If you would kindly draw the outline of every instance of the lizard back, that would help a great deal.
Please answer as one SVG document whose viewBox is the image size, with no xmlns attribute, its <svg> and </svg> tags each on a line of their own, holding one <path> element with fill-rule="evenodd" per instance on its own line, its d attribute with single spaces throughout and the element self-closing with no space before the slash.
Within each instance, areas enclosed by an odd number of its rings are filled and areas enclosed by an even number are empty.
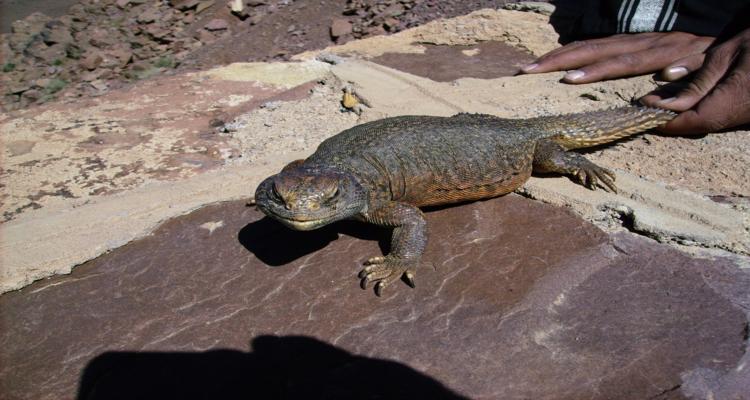
<svg viewBox="0 0 750 400">
<path fill-rule="evenodd" d="M 509 120 L 488 115 L 470 114 L 459 114 L 452 117 L 404 116 L 374 121 L 354 127 L 326 140 L 306 162 L 341 167 L 355 173 L 378 192 L 385 192 L 390 200 L 402 201 L 419 206 L 445 204 L 497 196 L 510 192 L 522 184 L 530 176 L 535 142 L 538 135 L 532 128 L 514 124 L 519 120 Z"/>
<path fill-rule="evenodd" d="M 458 114 L 451 117 L 421 116 L 400 116 L 369 122 L 346 130 L 324 141 L 306 162 L 341 167 L 350 171 L 366 181 L 385 197 L 420 206 L 468 201 L 497 196 L 513 191 L 531 176 L 535 147 L 539 140 L 550 139 L 568 149 L 588 147 L 617 140 L 663 124 L 672 119 L 675 114 L 665 110 L 631 106 L 583 113 L 522 119 L 508 119 L 482 114 Z"/>
</svg>

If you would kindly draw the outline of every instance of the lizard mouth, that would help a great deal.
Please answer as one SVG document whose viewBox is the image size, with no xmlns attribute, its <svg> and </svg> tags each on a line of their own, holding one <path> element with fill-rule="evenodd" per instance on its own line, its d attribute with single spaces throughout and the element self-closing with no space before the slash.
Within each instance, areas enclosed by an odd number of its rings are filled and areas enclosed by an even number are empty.
<svg viewBox="0 0 750 400">
<path fill-rule="evenodd" d="M 288 219 L 279 219 L 283 224 L 293 229 L 302 231 L 313 230 L 327 224 L 328 220 L 323 219 L 307 220 L 303 221 Z"/>
</svg>

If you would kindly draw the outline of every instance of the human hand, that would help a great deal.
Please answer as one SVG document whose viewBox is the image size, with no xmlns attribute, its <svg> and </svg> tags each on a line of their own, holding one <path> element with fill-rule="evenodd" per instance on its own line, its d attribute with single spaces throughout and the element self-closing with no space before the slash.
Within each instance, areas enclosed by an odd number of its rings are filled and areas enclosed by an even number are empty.
<svg viewBox="0 0 750 400">
<path fill-rule="evenodd" d="M 569 71 L 563 78 L 564 82 L 577 84 L 651 73 L 665 69 L 663 77 L 668 80 L 675 80 L 686 76 L 688 72 L 682 69 L 668 69 L 672 64 L 688 56 L 701 55 L 711 44 L 715 38 L 698 36 L 681 32 L 650 32 L 646 33 L 614 35 L 610 37 L 574 42 L 552 51 L 542 56 L 533 63 L 522 68 L 522 73 L 539 73 L 563 70 Z"/>
<path fill-rule="evenodd" d="M 698 134 L 718 131 L 724 129 L 750 123 L 750 29 L 746 29 L 729 39 L 711 48 L 703 54 L 693 54 L 672 63 L 664 70 L 679 71 L 679 75 L 693 74 L 684 85 L 672 84 L 664 87 L 643 97 L 640 101 L 645 105 L 669 109 L 681 113 L 674 119 L 658 130 L 671 134 Z"/>
</svg>

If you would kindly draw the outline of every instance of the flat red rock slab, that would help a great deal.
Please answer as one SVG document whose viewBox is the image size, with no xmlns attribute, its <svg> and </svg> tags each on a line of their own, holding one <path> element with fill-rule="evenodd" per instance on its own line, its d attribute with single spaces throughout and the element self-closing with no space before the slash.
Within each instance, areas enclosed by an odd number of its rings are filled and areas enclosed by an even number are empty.
<svg viewBox="0 0 750 400">
<path fill-rule="evenodd" d="M 462 78 L 471 78 L 490 79 L 515 75 L 521 67 L 532 62 L 536 57 L 503 42 L 491 41 L 469 46 L 453 45 L 440 45 L 420 44 L 427 49 L 423 54 L 405 53 L 386 53 L 372 59 L 373 62 L 406 72 L 441 82 L 447 82 Z"/>
<path fill-rule="evenodd" d="M 750 276 L 727 260 L 694 259 L 668 247 L 626 233 L 610 237 L 567 211 L 511 195 L 497 199 L 429 212 L 430 243 L 414 290 L 399 282 L 385 291 L 383 299 L 359 288 L 356 276 L 362 262 L 388 246 L 389 231 L 350 221 L 312 232 L 293 232 L 239 202 L 219 204 L 167 222 L 152 235 L 76 268 L 72 275 L 49 279 L 0 297 L 0 392 L 8 399 L 79 399 L 248 398 L 404 399 L 427 398 L 528 399 L 686 399 L 686 393 L 739 393 L 744 376 L 738 368 L 746 349 L 747 310 L 750 305 Z"/>
</svg>

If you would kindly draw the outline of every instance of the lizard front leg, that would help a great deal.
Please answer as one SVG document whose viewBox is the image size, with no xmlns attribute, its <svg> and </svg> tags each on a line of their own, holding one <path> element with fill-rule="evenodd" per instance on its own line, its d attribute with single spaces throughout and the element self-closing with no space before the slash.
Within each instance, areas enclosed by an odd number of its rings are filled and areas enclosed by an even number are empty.
<svg viewBox="0 0 750 400">
<path fill-rule="evenodd" d="M 615 177 L 614 173 L 607 169 L 599 166 L 590 161 L 580 154 L 568 151 L 561 145 L 555 142 L 554 139 L 543 139 L 538 141 L 534 154 L 533 167 L 533 171 L 544 173 L 551 172 L 572 175 L 579 183 L 594 191 L 597 185 L 609 191 L 618 192 L 614 183 Z"/>
<path fill-rule="evenodd" d="M 362 215 L 365 221 L 382 226 L 393 227 L 390 253 L 384 257 L 372 257 L 365 263 L 366 267 L 361 271 L 359 275 L 363 289 L 371 282 L 375 282 L 374 292 L 379 296 L 385 287 L 404 276 L 408 284 L 413 288 L 416 268 L 424 251 L 427 241 L 427 230 L 425 217 L 417 207 L 404 203 L 391 201 Z"/>
</svg>

